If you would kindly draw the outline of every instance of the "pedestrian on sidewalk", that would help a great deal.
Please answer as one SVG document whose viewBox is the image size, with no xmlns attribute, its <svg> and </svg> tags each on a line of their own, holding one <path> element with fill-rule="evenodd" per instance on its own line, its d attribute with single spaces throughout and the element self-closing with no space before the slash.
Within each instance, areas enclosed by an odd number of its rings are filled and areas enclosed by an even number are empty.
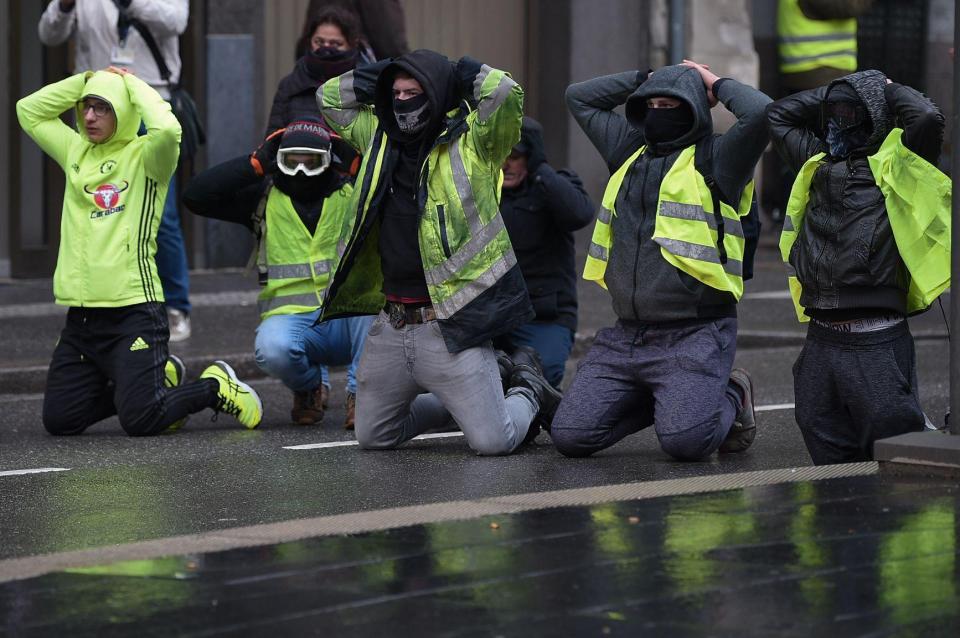
<svg viewBox="0 0 960 638">
<path fill-rule="evenodd" d="M 346 430 L 354 427 L 356 396 L 356 369 L 373 316 L 359 315 L 318 322 L 324 292 L 330 279 L 330 254 L 336 254 L 341 236 L 319 232 L 325 216 L 343 216 L 354 190 L 323 122 L 317 117 L 291 122 L 286 128 L 273 132 L 252 155 L 245 155 L 212 167 L 193 178 L 184 193 L 184 205 L 196 214 L 241 224 L 258 236 L 258 259 L 262 288 L 258 302 L 261 319 L 255 342 L 255 358 L 260 368 L 269 375 L 280 379 L 293 393 L 292 421 L 303 426 L 321 423 L 328 403 L 330 387 L 327 365 L 348 365 L 346 395 Z"/>
<path fill-rule="evenodd" d="M 445 427 L 451 418 L 463 431 L 470 448 L 483 455 L 509 454 L 538 432 L 534 418 L 549 420 L 560 396 L 536 369 L 527 365 L 503 366 L 510 375 L 506 397 L 491 339 L 534 318 L 527 291 L 498 206 L 501 166 L 520 137 L 523 91 L 508 75 L 465 56 L 454 64 L 434 51 L 418 50 L 393 60 L 362 67 L 325 83 L 316 96 L 326 121 L 364 155 L 350 208 L 343 212 L 334 231 L 345 239 L 345 251 L 333 255 L 332 276 L 322 308 L 322 317 L 380 313 L 371 327 L 358 370 L 356 435 L 364 449 L 392 449 L 428 430 Z M 338 221 L 332 216 L 321 223 Z"/>
<path fill-rule="evenodd" d="M 116 414 L 122 427 L 131 436 L 151 435 L 180 427 L 189 414 L 208 408 L 231 414 L 249 429 L 258 426 L 263 411 L 256 391 L 238 379 L 230 366 L 220 360 L 207 368 L 196 382 L 184 384 L 185 369 L 180 359 L 168 355 L 168 324 L 154 258 L 161 205 L 178 158 L 181 129 L 168 104 L 152 87 L 125 70 L 111 67 L 104 71 L 81 73 L 45 87 L 17 102 L 16 109 L 21 128 L 63 169 L 66 179 L 58 260 L 53 283 L 56 302 L 69 307 L 66 324 L 55 347 L 48 374 L 43 409 L 43 424 L 51 434 L 79 434 L 91 425 Z M 62 123 L 60 115 L 75 108 L 77 131 Z M 142 121 L 147 134 L 137 136 Z"/>
<path fill-rule="evenodd" d="M 798 174 L 791 193 L 780 244 L 799 320 L 810 322 L 804 347 L 794 367 L 795 416 L 815 465 L 870 460 L 874 440 L 923 429 L 926 420 L 919 403 L 915 348 L 905 316 L 923 311 L 949 286 L 951 181 L 935 167 L 943 142 L 944 118 L 934 103 L 913 88 L 889 81 L 881 71 L 869 70 L 848 75 L 823 86 L 773 102 L 767 109 L 773 145 L 787 164 Z"/>
<path fill-rule="evenodd" d="M 589 250 L 584 276 L 609 290 L 618 319 L 616 326 L 600 330 L 559 407 L 550 434 L 562 454 L 579 458 L 609 447 L 628 435 L 653 424 L 662 449 L 678 460 L 700 460 L 716 452 L 741 452 L 750 447 L 756 434 L 752 382 L 745 370 L 732 369 L 736 347 L 736 304 L 742 294 L 747 240 L 744 221 L 750 210 L 753 170 L 767 142 L 764 109 L 770 100 L 764 93 L 729 78 L 720 78 L 703 65 L 687 61 L 649 73 L 632 70 L 571 85 L 565 94 L 570 111 L 605 160 L 611 172 Z M 713 136 L 710 109 L 720 100 L 738 119 L 724 135 Z M 626 118 L 613 110 L 626 103 Z"/>
<path fill-rule="evenodd" d="M 178 39 L 188 26 L 189 0 L 51 0 L 41 17 L 38 27 L 39 39 L 47 46 L 58 46 L 75 36 L 74 73 L 80 73 L 88 69 L 101 69 L 111 65 L 127 69 L 152 87 L 166 100 L 170 100 L 170 88 L 180 81 L 181 67 Z M 170 333 L 170 341 L 177 343 L 191 336 L 188 262 L 178 209 L 176 175 L 174 171 L 170 176 L 157 237 L 156 264 L 163 290 Z M 131 20 L 137 20 L 151 33 L 170 73 L 169 81 L 164 80 L 148 45 L 137 29 L 131 26 Z M 141 125 L 140 134 L 146 132 Z"/>
<path fill-rule="evenodd" d="M 542 127 L 534 118 L 524 117 L 521 130 L 521 138 L 504 163 L 500 208 L 525 281 L 536 316 L 533 320 L 494 340 L 495 347 L 512 355 L 518 347 L 532 348 L 542 361 L 545 377 L 554 387 L 559 388 L 564 374 L 565 365 L 573 346 L 577 322 L 577 306 L 574 232 L 587 225 L 593 219 L 593 205 L 578 176 L 569 169 L 556 170 L 546 161 Z"/>
</svg>

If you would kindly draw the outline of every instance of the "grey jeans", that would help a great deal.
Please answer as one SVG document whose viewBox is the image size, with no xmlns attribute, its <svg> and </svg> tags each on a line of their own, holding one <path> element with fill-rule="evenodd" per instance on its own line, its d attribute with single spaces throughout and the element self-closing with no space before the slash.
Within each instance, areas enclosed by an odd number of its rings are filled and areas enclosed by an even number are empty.
<svg viewBox="0 0 960 638">
<path fill-rule="evenodd" d="M 359 444 L 366 449 L 392 449 L 428 430 L 444 426 L 452 418 L 463 432 L 470 447 L 480 455 L 500 455 L 512 453 L 523 441 L 538 407 L 521 393 L 504 398 L 498 367 L 491 343 L 452 354 L 447 349 L 436 321 L 395 329 L 382 311 L 370 327 L 357 372 L 357 396 L 355 431 Z"/>
</svg>

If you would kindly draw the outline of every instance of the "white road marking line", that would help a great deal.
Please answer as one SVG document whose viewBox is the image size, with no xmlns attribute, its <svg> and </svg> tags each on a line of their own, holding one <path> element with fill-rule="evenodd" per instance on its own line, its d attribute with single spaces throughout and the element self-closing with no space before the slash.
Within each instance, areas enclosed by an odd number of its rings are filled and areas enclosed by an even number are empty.
<svg viewBox="0 0 960 638">
<path fill-rule="evenodd" d="M 14 470 L 8 471 L 0 471 L 0 476 L 8 476 L 32 474 L 50 472 L 56 472 L 69 471 L 70 468 L 37 468 L 35 469 Z"/>
<path fill-rule="evenodd" d="M 298 450 L 328 448 L 354 446 L 358 445 L 358 441 L 335 441 L 330 442 L 289 446 L 284 446 L 283 449 Z M 435 433 L 419 435 L 412 440 L 420 440 L 457 437 L 463 437 L 463 432 L 444 432 L 442 433 Z"/>
<path fill-rule="evenodd" d="M 744 299 L 791 299 L 790 290 L 779 290 L 777 291 L 768 291 L 749 293 L 744 294 Z"/>
<path fill-rule="evenodd" d="M 795 403 L 785 403 L 781 404 L 773 404 L 761 406 L 755 406 L 755 412 L 770 411 L 791 409 L 795 409 Z"/>
</svg>

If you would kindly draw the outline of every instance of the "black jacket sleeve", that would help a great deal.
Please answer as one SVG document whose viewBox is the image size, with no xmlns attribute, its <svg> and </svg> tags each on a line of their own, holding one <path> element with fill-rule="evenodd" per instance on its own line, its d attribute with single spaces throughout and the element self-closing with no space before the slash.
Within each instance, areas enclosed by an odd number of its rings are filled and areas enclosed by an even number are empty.
<svg viewBox="0 0 960 638">
<path fill-rule="evenodd" d="M 556 227 L 565 231 L 575 231 L 587 225 L 593 218 L 594 207 L 579 178 L 574 172 L 564 169 L 557 171 L 546 163 L 542 163 L 537 169 L 534 177 L 534 188 L 539 191 L 546 205 L 545 209 L 552 217 L 553 223 Z"/>
<path fill-rule="evenodd" d="M 815 154 L 827 151 L 822 139 L 820 121 L 821 105 L 827 86 L 797 93 L 769 104 L 766 111 L 771 140 L 775 149 L 784 161 L 794 172 L 798 172 L 805 162 Z"/>
<path fill-rule="evenodd" d="M 196 176 L 189 182 L 183 193 L 183 203 L 189 210 L 198 215 L 244 225 L 253 231 L 252 217 L 255 213 L 266 186 L 265 178 L 258 176 L 251 165 L 248 156 L 242 156 L 209 168 Z"/>
<path fill-rule="evenodd" d="M 928 98 L 911 87 L 891 82 L 885 86 L 885 95 L 889 108 L 896 118 L 897 126 L 903 128 L 904 132 L 902 139 L 905 146 L 932 164 L 936 164 L 942 148 L 945 122 L 944 117 L 936 105 Z"/>
</svg>

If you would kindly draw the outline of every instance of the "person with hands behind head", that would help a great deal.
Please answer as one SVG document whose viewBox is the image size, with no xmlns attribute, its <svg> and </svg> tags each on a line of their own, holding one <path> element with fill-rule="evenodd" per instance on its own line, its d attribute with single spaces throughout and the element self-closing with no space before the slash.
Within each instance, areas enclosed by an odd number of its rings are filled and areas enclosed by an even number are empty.
<svg viewBox="0 0 960 638">
<path fill-rule="evenodd" d="M 325 219 L 342 216 L 350 201 L 354 188 L 343 172 L 342 159 L 335 153 L 331 136 L 318 117 L 291 122 L 285 128 L 272 132 L 251 156 L 242 156 L 210 168 L 193 178 L 184 193 L 184 204 L 196 214 L 241 224 L 258 235 L 257 257 L 262 287 L 258 302 L 261 319 L 256 335 L 255 356 L 257 364 L 266 374 L 279 379 L 293 392 L 291 419 L 295 424 L 312 425 L 322 421 L 330 395 L 329 365 L 348 365 L 345 406 L 345 428 L 353 429 L 356 401 L 356 370 L 372 317 L 354 316 L 318 322 L 321 302 L 329 282 L 332 259 L 342 252 L 341 238 L 336 228 L 325 224 Z"/>
<path fill-rule="evenodd" d="M 469 446 L 480 455 L 510 454 L 540 430 L 534 419 L 548 423 L 560 396 L 532 365 L 514 366 L 505 396 L 491 338 L 511 331 L 534 317 L 529 298 L 498 204 L 502 164 L 520 138 L 523 90 L 506 74 L 465 56 L 454 63 L 434 51 L 418 50 L 391 61 L 361 67 L 325 83 L 316 95 L 326 121 L 364 155 L 353 199 L 339 226 L 347 248 L 333 260 L 331 282 L 322 306 L 322 318 L 360 313 L 379 314 L 370 331 L 358 372 L 357 440 L 364 449 L 392 449 L 428 430 L 446 427 L 451 419 L 463 431 Z"/>
<path fill-rule="evenodd" d="M 805 344 L 793 369 L 797 422 L 815 465 L 871 460 L 874 440 L 924 428 L 926 420 L 919 402 L 915 347 L 905 316 L 924 311 L 949 286 L 951 182 L 935 165 L 943 142 L 944 118 L 933 102 L 911 87 L 892 82 L 876 69 L 843 76 L 825 86 L 797 93 L 769 105 L 767 112 L 773 145 L 785 162 L 797 174 L 789 200 L 780 241 L 781 254 L 788 266 L 790 288 L 800 321 L 810 321 Z"/>
<path fill-rule="evenodd" d="M 647 426 L 654 425 L 662 450 L 678 460 L 701 460 L 716 451 L 742 452 L 752 444 L 756 433 L 752 383 L 746 371 L 733 369 L 737 333 L 736 303 L 742 294 L 746 243 L 743 221 L 750 208 L 753 170 L 767 142 L 764 109 L 770 98 L 757 90 L 729 78 L 720 78 L 706 66 L 689 60 L 651 72 L 629 71 L 570 85 L 565 94 L 569 110 L 611 169 L 583 275 L 609 290 L 618 320 L 615 326 L 600 330 L 565 395 L 554 420 L 550 436 L 561 453 L 576 457 L 590 455 Z M 738 119 L 724 135 L 713 135 L 710 108 L 720 100 Z M 614 110 L 625 103 L 625 118 Z"/>
<path fill-rule="evenodd" d="M 255 390 L 238 379 L 230 366 L 220 360 L 207 368 L 196 382 L 185 384 L 185 367 L 179 358 L 168 355 L 169 331 L 155 259 L 160 212 L 179 153 L 180 127 L 167 102 L 150 86 L 124 69 L 111 67 L 103 71 L 81 73 L 45 87 L 17 102 L 17 114 L 21 127 L 66 173 L 59 254 L 53 285 L 57 303 L 68 307 L 66 323 L 52 357 L 44 396 L 43 425 L 52 435 L 78 434 L 99 421 L 117 414 L 122 428 L 131 436 L 151 435 L 181 427 L 189 414 L 208 408 L 229 413 L 249 429 L 258 426 L 263 409 Z M 77 131 L 64 124 L 59 116 L 68 109 L 76 109 Z M 137 136 L 142 121 L 147 134 Z"/>
<path fill-rule="evenodd" d="M 541 360 L 545 377 L 555 387 L 559 388 L 573 343 L 577 324 L 577 307 L 574 232 L 587 225 L 593 218 L 593 205 L 577 175 L 568 169 L 554 170 L 546 161 L 542 127 L 536 120 L 524 116 L 521 131 L 521 138 L 504 162 L 500 208 L 524 278 L 536 316 L 533 320 L 494 340 L 495 347 L 506 352 L 514 362 L 520 361 L 532 351 Z"/>
</svg>

